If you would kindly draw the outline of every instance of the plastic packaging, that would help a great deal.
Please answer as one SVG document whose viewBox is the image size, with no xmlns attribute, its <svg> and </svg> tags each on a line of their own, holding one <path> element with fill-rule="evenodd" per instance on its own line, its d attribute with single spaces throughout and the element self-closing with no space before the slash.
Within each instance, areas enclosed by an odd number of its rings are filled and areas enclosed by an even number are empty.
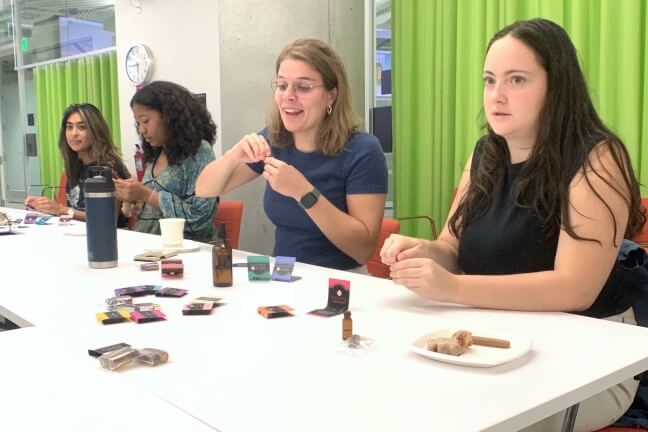
<svg viewBox="0 0 648 432">
<path fill-rule="evenodd" d="M 139 354 L 137 350 L 131 347 L 126 347 L 113 351 L 104 354 L 99 357 L 100 365 L 104 368 L 111 370 L 115 370 L 133 361 Z"/>
<path fill-rule="evenodd" d="M 167 352 L 162 350 L 151 348 L 145 348 L 138 351 L 137 361 L 148 366 L 156 366 L 167 362 L 169 357 Z"/>
</svg>

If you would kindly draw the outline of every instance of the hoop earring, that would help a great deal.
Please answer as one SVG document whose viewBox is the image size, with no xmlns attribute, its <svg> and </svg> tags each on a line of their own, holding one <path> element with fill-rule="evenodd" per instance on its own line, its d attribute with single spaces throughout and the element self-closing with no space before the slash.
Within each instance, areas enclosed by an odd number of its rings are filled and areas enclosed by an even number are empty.
<svg viewBox="0 0 648 432">
<path fill-rule="evenodd" d="M 326 110 L 327 115 L 329 115 L 330 116 L 332 112 L 332 105 L 328 105 L 327 109 Z"/>
</svg>

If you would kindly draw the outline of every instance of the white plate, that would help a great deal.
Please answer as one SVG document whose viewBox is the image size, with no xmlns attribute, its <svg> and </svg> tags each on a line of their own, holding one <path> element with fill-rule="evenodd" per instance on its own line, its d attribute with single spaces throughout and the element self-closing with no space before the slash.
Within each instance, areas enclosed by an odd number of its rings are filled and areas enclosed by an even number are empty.
<svg viewBox="0 0 648 432">
<path fill-rule="evenodd" d="M 426 334 L 415 340 L 410 347 L 410 351 L 431 359 L 448 363 L 474 367 L 490 367 L 506 363 L 521 357 L 527 353 L 532 347 L 532 340 L 530 337 L 507 333 L 479 329 L 479 331 L 470 330 L 474 335 L 510 340 L 510 348 L 498 348 L 474 345 L 469 348 L 467 352 L 459 356 L 448 355 L 426 350 L 427 340 L 436 337 L 450 337 L 457 329 L 452 330 L 448 329 L 441 329 Z"/>
</svg>

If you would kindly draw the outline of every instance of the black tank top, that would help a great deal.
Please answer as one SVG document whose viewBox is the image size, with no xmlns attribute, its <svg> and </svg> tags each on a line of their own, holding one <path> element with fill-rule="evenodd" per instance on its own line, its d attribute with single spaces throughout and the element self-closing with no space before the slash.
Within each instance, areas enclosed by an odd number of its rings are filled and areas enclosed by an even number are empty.
<svg viewBox="0 0 648 432">
<path fill-rule="evenodd" d="M 491 204 L 484 214 L 474 219 L 462 232 L 459 245 L 459 265 L 466 274 L 493 275 L 526 273 L 553 270 L 558 240 L 558 234 L 548 238 L 541 232 L 541 222 L 532 209 L 516 206 L 513 185 L 516 177 L 524 165 L 523 163 L 508 164 L 501 188 L 497 191 Z M 613 268 L 600 294 L 593 304 L 585 311 L 576 313 L 592 317 L 602 318 L 618 314 L 628 309 L 631 305 L 631 296 L 624 288 L 623 270 L 619 262 L 615 261 Z M 473 158 L 473 173 L 476 166 Z"/>
</svg>

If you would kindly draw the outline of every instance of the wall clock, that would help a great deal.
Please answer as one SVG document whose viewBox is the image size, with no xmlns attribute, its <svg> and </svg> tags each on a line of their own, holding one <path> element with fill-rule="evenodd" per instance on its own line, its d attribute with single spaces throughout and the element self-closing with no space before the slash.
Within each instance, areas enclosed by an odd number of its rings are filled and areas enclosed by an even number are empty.
<svg viewBox="0 0 648 432">
<path fill-rule="evenodd" d="M 151 79 L 153 68 L 153 57 L 150 50 L 144 44 L 135 44 L 128 49 L 125 58 L 125 64 L 126 74 L 130 82 L 138 86 L 147 82 Z"/>
</svg>

